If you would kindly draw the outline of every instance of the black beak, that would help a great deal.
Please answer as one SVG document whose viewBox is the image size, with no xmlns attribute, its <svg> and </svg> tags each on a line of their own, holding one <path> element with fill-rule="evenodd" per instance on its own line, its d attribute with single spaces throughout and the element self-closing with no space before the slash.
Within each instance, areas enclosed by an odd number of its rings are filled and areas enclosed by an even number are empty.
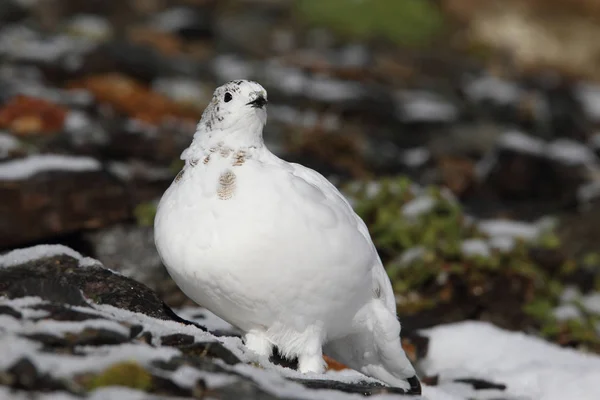
<svg viewBox="0 0 600 400">
<path fill-rule="evenodd" d="M 262 96 L 258 96 L 256 99 L 248 103 L 247 104 L 247 105 L 251 105 L 254 108 L 262 108 L 269 102 Z"/>
</svg>

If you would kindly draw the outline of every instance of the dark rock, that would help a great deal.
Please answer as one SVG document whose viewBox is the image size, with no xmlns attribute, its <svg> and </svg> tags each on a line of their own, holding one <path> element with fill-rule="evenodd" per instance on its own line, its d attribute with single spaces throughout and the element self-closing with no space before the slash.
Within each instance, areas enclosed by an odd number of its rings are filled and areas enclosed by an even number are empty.
<svg viewBox="0 0 600 400">
<path fill-rule="evenodd" d="M 161 298 L 174 307 L 178 307 L 191 302 L 181 291 L 169 276 L 160 259 L 154 243 L 153 228 L 149 226 L 129 225 L 119 225 L 85 234 L 85 238 L 93 250 L 94 257 L 98 259 L 107 268 L 117 271 L 146 285 L 156 292 Z M 159 195 L 157 190 L 154 195 Z M 132 184 L 137 186 L 137 182 Z M 145 266 L 140 269 L 140 265 Z"/>
<path fill-rule="evenodd" d="M 130 327 L 130 336 L 129 334 L 130 339 L 133 339 L 138 337 L 143 331 L 144 327 L 141 325 L 134 325 Z"/>
<path fill-rule="evenodd" d="M 82 332 L 74 334 L 72 332 L 65 335 L 67 339 L 72 346 L 94 346 L 115 345 L 128 342 L 130 338 L 119 333 L 106 329 L 85 328 Z"/>
<path fill-rule="evenodd" d="M 166 346 L 173 346 L 177 347 L 187 345 L 194 344 L 194 337 L 190 335 L 184 334 L 170 334 L 172 335 L 167 335 L 160 337 L 161 345 Z"/>
<path fill-rule="evenodd" d="M 249 380 L 239 380 L 232 384 L 218 388 L 215 392 L 217 392 L 220 399 L 227 400 L 247 399 L 268 400 L 273 400 L 280 399 L 281 397 L 271 394 L 265 391 L 257 384 Z M 287 400 L 294 400 L 294 398 L 285 396 Z"/>
<path fill-rule="evenodd" d="M 18 389 L 41 391 L 65 390 L 65 385 L 59 381 L 52 378 L 46 374 L 40 374 L 34 364 L 29 359 L 21 358 L 6 371 L 6 380 L 8 380 L 8 386 Z"/>
<path fill-rule="evenodd" d="M 0 314 L 7 315 L 11 316 L 17 319 L 21 319 L 22 318 L 22 314 L 18 311 L 13 309 L 12 307 L 4 305 L 0 305 Z"/>
<path fill-rule="evenodd" d="M 51 172 L 38 174 L 28 180 L 0 182 L 0 196 L 3 200 L 0 205 L 0 248 L 43 239 L 83 229 L 100 228 L 128 218 L 133 214 L 124 189 L 115 179 L 103 172 Z"/>
<path fill-rule="evenodd" d="M 12 298 L 28 296 L 38 296 L 46 300 L 73 305 L 88 305 L 83 296 L 96 304 L 106 304 L 165 320 L 177 320 L 178 322 L 191 323 L 180 318 L 167 306 L 159 298 L 155 293 L 144 285 L 132 279 L 119 275 L 99 266 L 80 267 L 78 260 L 66 255 L 60 255 L 52 257 L 39 259 L 20 265 L 0 269 L 0 294 Z"/>
<path fill-rule="evenodd" d="M 184 355 L 192 357 L 205 357 L 218 359 L 229 365 L 233 365 L 238 363 L 241 361 L 234 354 L 220 343 L 215 341 L 216 342 L 211 342 L 195 343 L 187 345 L 179 345 L 177 346 Z"/>
<path fill-rule="evenodd" d="M 100 318 L 97 315 L 76 310 L 73 309 L 67 305 L 63 305 L 55 303 L 49 303 L 43 304 L 34 305 L 30 307 L 31 309 L 48 311 L 49 315 L 42 318 L 49 319 L 60 321 L 83 321 L 91 319 L 96 319 Z"/>
<path fill-rule="evenodd" d="M 183 388 L 177 385 L 172 381 L 170 379 L 158 376 L 152 376 L 152 386 L 150 391 L 155 394 L 162 395 L 185 397 L 189 397 L 192 396 L 192 390 L 188 388 Z"/>
<path fill-rule="evenodd" d="M 301 383 L 305 386 L 312 389 L 325 389 L 336 390 L 348 393 L 355 393 L 367 396 L 382 394 L 407 394 L 407 391 L 403 389 L 390 387 L 380 384 L 367 382 L 347 383 L 329 380 L 305 379 L 292 379 L 295 381 Z"/>
<path fill-rule="evenodd" d="M 26 9 L 17 1 L 13 0 L 4 0 L 2 3 L 2 7 L 0 7 L 0 25 L 3 25 L 16 22 L 26 17 L 28 13 Z"/>
<path fill-rule="evenodd" d="M 453 382 L 463 383 L 471 385 L 476 390 L 484 390 L 488 389 L 505 390 L 507 385 L 492 382 L 480 379 L 472 378 L 462 378 L 460 379 L 454 379 Z"/>
<path fill-rule="evenodd" d="M 106 329 L 87 328 L 77 333 L 65 333 L 62 337 L 43 333 L 37 333 L 23 336 L 29 339 L 37 341 L 43 344 L 45 348 L 72 348 L 76 346 L 94 346 L 115 345 L 128 342 L 129 338 L 122 335 L 122 334 Z"/>
<path fill-rule="evenodd" d="M 23 337 L 41 343 L 44 351 L 51 351 L 57 348 L 63 349 L 69 347 L 69 343 L 65 338 L 58 336 L 50 334 L 44 333 L 32 333 L 34 334 L 23 335 Z"/>
<path fill-rule="evenodd" d="M 152 342 L 152 333 L 147 331 L 145 332 L 144 332 L 139 336 L 135 338 L 137 341 L 142 342 L 147 344 L 151 344 Z"/>
</svg>

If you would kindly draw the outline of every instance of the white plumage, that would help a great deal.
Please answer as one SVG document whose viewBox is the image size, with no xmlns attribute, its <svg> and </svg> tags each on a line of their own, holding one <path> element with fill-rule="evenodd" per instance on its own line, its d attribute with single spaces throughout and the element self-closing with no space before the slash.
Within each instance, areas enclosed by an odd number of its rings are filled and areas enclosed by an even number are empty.
<svg viewBox="0 0 600 400">
<path fill-rule="evenodd" d="M 274 155 L 264 146 L 262 130 L 266 122 L 266 90 L 256 82 L 240 80 L 230 82 L 216 89 L 212 101 L 204 112 L 191 145 L 182 155 L 186 165 L 160 200 L 155 222 L 155 238 L 157 249 L 170 274 L 187 296 L 245 332 L 245 345 L 260 355 L 270 355 L 275 345 L 284 356 L 298 358 L 300 372 L 324 372 L 323 352 L 350 367 L 397 387 L 419 389 L 415 372 L 400 344 L 400 330 L 392 287 L 365 225 L 339 191 L 320 174 L 299 164 L 285 162 Z"/>
</svg>

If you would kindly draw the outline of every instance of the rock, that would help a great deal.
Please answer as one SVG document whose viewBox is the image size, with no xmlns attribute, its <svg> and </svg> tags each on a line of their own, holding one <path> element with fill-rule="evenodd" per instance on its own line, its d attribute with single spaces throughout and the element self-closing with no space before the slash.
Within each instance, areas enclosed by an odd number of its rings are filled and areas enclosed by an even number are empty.
<svg viewBox="0 0 600 400">
<path fill-rule="evenodd" d="M 63 128 L 66 116 L 66 109 L 60 106 L 44 100 L 26 96 L 19 95 L 8 101 L 0 110 L 0 129 L 7 129 L 19 136 L 27 136 L 39 134 L 55 134 Z"/>
<path fill-rule="evenodd" d="M 78 397 L 117 385 L 142 393 L 144 398 L 181 396 L 188 397 L 201 397 L 207 394 L 220 398 L 267 399 L 316 398 L 322 389 L 334 390 L 339 399 L 351 398 L 352 394 L 373 395 L 387 393 L 403 394 L 403 390 L 388 387 L 350 370 L 344 370 L 344 382 L 327 375 L 315 379 L 287 369 L 283 376 L 277 371 L 283 368 L 264 360 L 257 360 L 255 355 L 246 351 L 240 338 L 235 336 L 215 336 L 204 329 L 182 319 L 165 306 L 154 292 L 134 280 L 103 268 L 97 261 L 85 258 L 68 248 L 60 246 L 38 246 L 11 252 L 0 257 L 0 315 L 7 318 L 2 328 L 9 330 L 0 339 L 0 346 L 10 346 L 9 356 L 14 362 L 4 363 L 0 359 L 0 390 L 4 386 L 20 390 L 53 392 L 61 390 Z M 186 314 L 209 316 L 202 310 L 187 309 Z M 223 320 L 214 326 L 226 326 Z M 263 368 L 253 367 L 259 361 Z M 285 367 L 295 367 L 293 361 Z"/>
<path fill-rule="evenodd" d="M 99 171 L 87 171 L 83 172 L 69 171 L 69 164 L 65 162 L 64 171 L 46 172 L 34 174 L 30 179 L 0 180 L 0 196 L 3 200 L 0 206 L 0 248 L 62 235 L 84 229 L 100 228 L 128 218 L 133 214 L 123 186 L 107 173 Z M 7 164 L 0 164 L 0 172 L 3 167 L 9 168 Z M 9 167 L 17 171 L 17 164 Z M 28 168 L 39 168 L 37 163 Z M 39 161 L 43 168 L 44 159 Z M 20 174 L 25 169 L 18 169 Z"/>
<path fill-rule="evenodd" d="M 170 334 L 172 335 L 167 335 L 160 337 L 161 345 L 166 346 L 180 346 L 189 345 L 194 342 L 194 337 L 189 335 L 181 334 Z"/>
<path fill-rule="evenodd" d="M 452 381 L 460 383 L 465 383 L 471 385 L 474 389 L 479 390 L 491 389 L 502 390 L 506 390 L 506 385 L 502 384 L 499 384 L 480 379 L 470 378 L 464 378 L 460 379 L 455 379 Z"/>
<path fill-rule="evenodd" d="M 115 273 L 96 265 L 80 267 L 79 260 L 67 255 L 57 255 L 52 257 L 34 260 L 18 266 L 0 268 L 0 294 L 12 298 L 16 298 L 28 296 L 37 296 L 50 301 L 77 306 L 87 306 L 87 299 L 97 304 L 108 304 L 115 307 L 137 312 L 161 319 L 172 320 L 174 313 L 160 300 L 156 294 L 145 286 L 131 279 Z"/>
<path fill-rule="evenodd" d="M 174 307 L 194 304 L 177 286 L 172 280 L 162 263 L 154 245 L 153 226 L 130 225 L 119 225 L 85 234 L 84 237 L 93 250 L 94 256 L 100 260 L 106 267 L 119 272 L 142 283 L 157 292 L 160 298 L 165 300 L 169 304 Z M 133 189 L 139 189 L 140 183 L 136 183 Z M 151 193 L 159 196 L 158 191 Z M 144 265 L 144 268 L 139 268 L 139 265 Z"/>
<path fill-rule="evenodd" d="M 2 25 L 16 22 L 26 17 L 28 13 L 26 9 L 21 2 L 14 0 L 5 0 L 0 9 L 0 24 Z"/>
<path fill-rule="evenodd" d="M 28 358 L 23 358 L 15 362 L 3 375 L 5 376 L 0 380 L 4 380 L 8 386 L 17 389 L 21 389 L 41 391 L 56 391 L 65 389 L 65 385 L 59 381 L 52 378 L 46 374 L 40 374 L 34 364 Z"/>
<path fill-rule="evenodd" d="M 18 319 L 22 318 L 22 314 L 14 309 L 14 308 L 4 305 L 0 305 L 0 315 L 8 315 Z"/>
</svg>

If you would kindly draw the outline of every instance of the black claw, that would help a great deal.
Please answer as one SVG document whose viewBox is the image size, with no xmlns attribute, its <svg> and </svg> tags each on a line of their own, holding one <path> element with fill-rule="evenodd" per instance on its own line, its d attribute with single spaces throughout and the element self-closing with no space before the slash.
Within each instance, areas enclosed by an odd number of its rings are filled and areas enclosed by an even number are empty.
<svg viewBox="0 0 600 400">
<path fill-rule="evenodd" d="M 410 388 L 407 393 L 407 394 L 414 395 L 420 395 L 422 394 L 422 390 L 420 382 L 417 376 L 416 375 L 412 377 L 407 379 L 408 383 L 410 384 Z"/>
</svg>

